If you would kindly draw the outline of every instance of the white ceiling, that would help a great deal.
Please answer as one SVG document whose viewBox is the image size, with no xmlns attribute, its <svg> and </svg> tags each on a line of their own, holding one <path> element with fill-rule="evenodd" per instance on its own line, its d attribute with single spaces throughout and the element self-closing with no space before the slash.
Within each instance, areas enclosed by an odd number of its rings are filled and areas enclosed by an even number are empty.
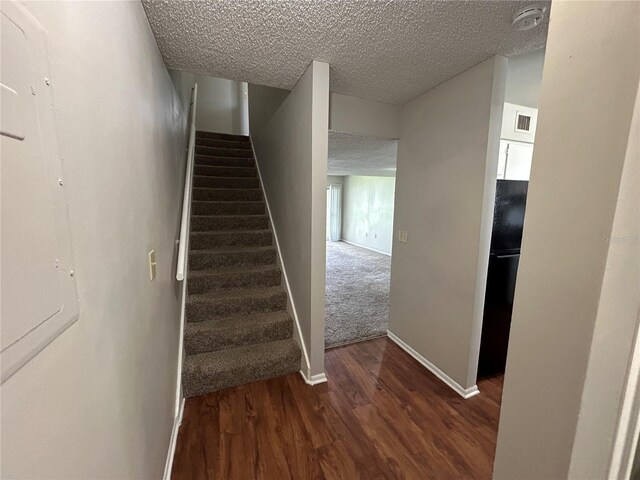
<svg viewBox="0 0 640 480">
<path fill-rule="evenodd" d="M 327 0 L 309 1 L 287 0 L 227 0 L 195 2 L 178 0 L 143 0 L 143 4 L 164 59 L 169 68 L 288 89 L 292 88 L 312 60 L 328 61 L 331 66 L 331 91 L 390 103 L 401 104 L 495 54 L 511 55 L 527 53 L 544 47 L 549 15 L 540 27 L 526 32 L 512 31 L 511 18 L 518 9 L 531 3 L 550 5 L 548 1 L 527 2 L 507 0 L 472 1 L 452 0 Z"/>
<path fill-rule="evenodd" d="M 330 131 L 329 136 L 328 163 L 328 175 L 342 176 L 346 175 L 387 176 L 395 176 L 395 171 L 397 155 L 397 140 Z"/>
</svg>

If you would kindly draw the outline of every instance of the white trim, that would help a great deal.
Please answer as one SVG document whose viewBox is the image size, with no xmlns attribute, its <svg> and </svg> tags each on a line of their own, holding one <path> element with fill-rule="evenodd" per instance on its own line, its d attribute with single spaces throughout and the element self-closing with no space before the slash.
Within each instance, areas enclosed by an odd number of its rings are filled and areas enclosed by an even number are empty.
<svg viewBox="0 0 640 480">
<path fill-rule="evenodd" d="M 166 460 L 164 473 L 163 478 L 165 480 L 170 480 L 172 467 L 177 443 L 178 432 L 182 422 L 185 402 L 184 398 L 182 398 L 178 412 L 175 418 L 171 434 L 169 448 Z"/>
<path fill-rule="evenodd" d="M 303 378 L 306 383 L 311 386 L 323 383 L 326 383 L 328 380 L 325 373 L 318 374 L 314 375 L 310 375 L 306 374 L 303 370 L 300 370 L 300 374 Z"/>
<path fill-rule="evenodd" d="M 282 255 L 277 233 L 275 228 L 267 195 L 265 190 L 254 144 L 251 136 L 249 136 L 250 141 L 255 160 L 260 183 L 265 202 L 268 215 L 274 238 L 277 251 L 278 263 L 282 272 L 287 292 L 288 300 L 290 307 L 290 312 L 294 320 L 295 331 L 294 333 L 297 338 L 300 347 L 302 351 L 307 371 L 310 371 L 310 362 L 303 336 L 294 300 L 291 291 L 290 285 L 287 274 L 286 269 L 282 260 Z M 306 376 L 300 371 L 307 384 L 308 382 Z"/>
<path fill-rule="evenodd" d="M 343 239 L 339 240 L 350 245 L 354 246 L 372 251 L 378 253 L 391 257 L 392 255 L 389 253 L 382 251 L 366 246 L 353 242 Z"/>
<path fill-rule="evenodd" d="M 387 335 L 392 341 L 414 358 L 437 377 L 451 388 L 463 398 L 467 399 L 481 393 L 476 385 L 465 389 L 451 378 L 445 373 L 402 340 L 399 337 L 388 330 Z"/>
<path fill-rule="evenodd" d="M 630 362 L 628 369 L 626 383 L 621 403 L 610 461 L 608 479 L 630 478 L 633 472 L 634 459 L 640 434 L 640 311 L 637 317 L 637 324 Z"/>
</svg>

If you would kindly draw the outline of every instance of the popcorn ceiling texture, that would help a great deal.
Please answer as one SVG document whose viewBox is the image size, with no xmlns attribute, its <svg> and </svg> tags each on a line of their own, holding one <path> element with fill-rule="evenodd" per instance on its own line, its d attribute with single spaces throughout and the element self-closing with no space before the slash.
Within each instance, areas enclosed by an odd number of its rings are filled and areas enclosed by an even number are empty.
<svg viewBox="0 0 640 480">
<path fill-rule="evenodd" d="M 339 132 L 329 131 L 328 168 L 328 175 L 336 175 L 340 176 L 352 175 L 395 176 L 395 171 L 397 155 L 397 140 Z"/>
<path fill-rule="evenodd" d="M 495 54 L 509 56 L 527 53 L 543 47 L 546 40 L 549 13 L 542 26 L 525 33 L 511 30 L 511 18 L 518 9 L 532 3 L 550 6 L 550 2 L 430 0 L 328 0 L 308 1 L 286 0 L 232 0 L 195 2 L 176 0 L 142 0 L 149 21 L 166 64 L 169 68 L 291 90 L 312 60 L 327 61 L 331 66 L 331 91 L 389 103 L 401 104 Z"/>
</svg>

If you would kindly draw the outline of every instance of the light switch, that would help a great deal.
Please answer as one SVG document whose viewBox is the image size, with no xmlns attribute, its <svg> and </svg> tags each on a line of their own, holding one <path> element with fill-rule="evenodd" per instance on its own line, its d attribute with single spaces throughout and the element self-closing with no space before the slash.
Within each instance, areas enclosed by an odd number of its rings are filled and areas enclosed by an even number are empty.
<svg viewBox="0 0 640 480">
<path fill-rule="evenodd" d="M 407 243 L 408 239 L 408 231 L 402 230 L 400 230 L 399 233 L 398 238 L 399 242 L 406 243 Z"/>
<path fill-rule="evenodd" d="M 152 281 L 155 279 L 156 275 L 156 261 L 155 250 L 151 250 L 148 254 L 149 264 L 149 270 L 150 280 Z"/>
</svg>

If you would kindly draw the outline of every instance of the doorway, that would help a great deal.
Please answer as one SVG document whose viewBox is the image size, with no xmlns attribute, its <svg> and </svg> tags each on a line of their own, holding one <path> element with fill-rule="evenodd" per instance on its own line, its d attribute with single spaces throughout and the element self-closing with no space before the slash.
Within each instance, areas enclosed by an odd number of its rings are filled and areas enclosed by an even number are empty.
<svg viewBox="0 0 640 480">
<path fill-rule="evenodd" d="M 325 347 L 329 348 L 362 341 L 386 335 L 388 328 L 391 255 L 395 185 L 395 172 L 397 140 L 334 132 L 330 132 L 327 187 L 326 300 Z"/>
</svg>

